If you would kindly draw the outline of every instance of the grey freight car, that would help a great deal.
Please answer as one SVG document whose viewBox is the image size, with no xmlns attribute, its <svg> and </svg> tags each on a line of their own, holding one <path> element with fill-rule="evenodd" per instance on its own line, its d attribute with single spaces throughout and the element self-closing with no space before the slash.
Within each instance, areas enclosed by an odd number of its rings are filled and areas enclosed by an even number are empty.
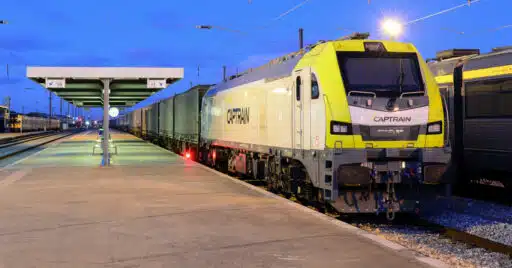
<svg viewBox="0 0 512 268">
<path fill-rule="evenodd" d="M 196 158 L 199 144 L 200 118 L 200 111 L 202 98 L 210 85 L 199 85 L 191 88 L 184 92 L 158 102 L 146 107 L 138 109 L 127 114 L 126 121 L 129 127 L 129 131 L 146 139 L 158 140 L 161 145 L 177 153 Z"/>
<path fill-rule="evenodd" d="M 194 157 L 197 156 L 200 133 L 200 110 L 203 97 L 209 87 L 210 86 L 196 86 L 174 97 L 174 137 L 177 142 L 177 149 L 180 154 L 187 151 L 192 151 Z"/>
</svg>

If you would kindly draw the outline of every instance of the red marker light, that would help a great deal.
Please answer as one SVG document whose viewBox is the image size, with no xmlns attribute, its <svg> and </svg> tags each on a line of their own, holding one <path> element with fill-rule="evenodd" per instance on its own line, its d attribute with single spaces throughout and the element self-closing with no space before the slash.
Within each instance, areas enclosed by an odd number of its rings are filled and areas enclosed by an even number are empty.
<svg viewBox="0 0 512 268">
<path fill-rule="evenodd" d="M 190 158 L 190 153 L 188 151 L 186 154 L 186 158 Z"/>
</svg>

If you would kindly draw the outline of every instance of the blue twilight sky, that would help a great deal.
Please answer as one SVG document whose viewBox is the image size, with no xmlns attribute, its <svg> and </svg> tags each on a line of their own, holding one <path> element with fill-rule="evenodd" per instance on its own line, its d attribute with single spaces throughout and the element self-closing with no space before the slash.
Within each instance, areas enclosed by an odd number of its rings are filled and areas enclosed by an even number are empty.
<svg viewBox="0 0 512 268">
<path fill-rule="evenodd" d="M 196 0 L 149 0 L 145 1 L 123 0 L 94 0 L 82 1 L 60 0 L 3 0 L 0 10 L 0 19 L 7 20 L 10 24 L 0 26 L 0 105 L 5 97 L 10 96 L 12 109 L 21 112 L 48 111 L 48 93 L 43 88 L 28 80 L 25 75 L 26 65 L 59 66 L 164 66 L 185 68 L 185 78 L 137 106 L 144 106 L 157 100 L 185 90 L 193 83 L 216 83 L 222 79 L 222 65 L 227 65 L 229 74 L 262 64 L 276 56 L 298 50 L 297 28 L 304 28 L 305 45 L 320 40 L 334 39 L 354 31 L 369 31 L 374 38 L 382 37 L 379 32 L 379 21 L 385 17 L 394 17 L 406 22 L 467 2 L 466 0 L 371 0 L 370 4 L 365 0 L 311 0 L 279 20 L 273 19 L 305 0 L 222 0 L 218 1 Z M 512 45 L 512 27 L 496 31 L 488 31 L 497 27 L 512 24 L 512 0 L 482 0 L 471 5 L 409 25 L 401 40 L 414 43 L 426 59 L 434 56 L 436 51 L 455 47 L 478 48 L 485 52 L 496 46 Z M 245 34 L 221 30 L 199 30 L 194 27 L 199 24 L 207 24 L 245 31 Z M 100 118 L 101 109 L 89 112 L 95 118 Z M 59 109 L 59 98 L 54 98 L 53 106 Z M 456 32 L 467 32 L 462 35 Z M 200 65 L 199 77 L 197 70 Z"/>
</svg>

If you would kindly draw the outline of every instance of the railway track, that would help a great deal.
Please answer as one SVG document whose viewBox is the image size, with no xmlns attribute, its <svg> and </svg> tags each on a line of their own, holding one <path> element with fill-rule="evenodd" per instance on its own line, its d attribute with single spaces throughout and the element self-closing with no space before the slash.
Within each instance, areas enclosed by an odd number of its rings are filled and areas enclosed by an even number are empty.
<svg viewBox="0 0 512 268">
<path fill-rule="evenodd" d="M 47 132 L 31 135 L 27 135 L 10 138 L 9 137 L 9 141 L 0 141 L 0 161 L 28 151 L 44 145 L 80 132 L 82 130 L 70 130 L 72 131 L 58 132 Z"/>
<path fill-rule="evenodd" d="M 41 132 L 30 134 L 18 136 L 2 139 L 0 141 L 0 151 L 4 148 L 10 147 L 19 144 L 33 140 L 34 140 L 46 137 L 58 133 L 58 132 L 53 131 L 50 131 L 46 132 Z"/>
<path fill-rule="evenodd" d="M 512 246 L 507 245 L 484 238 L 459 230 L 441 225 L 416 216 L 411 214 L 400 214 L 395 221 L 389 221 L 382 217 L 384 214 L 379 215 L 371 214 L 347 214 L 341 215 L 333 211 L 328 211 L 323 213 L 326 214 L 337 219 L 353 225 L 364 223 L 395 226 L 412 226 L 422 228 L 427 231 L 436 233 L 444 236 L 454 241 L 461 242 L 474 247 L 483 248 L 493 252 L 502 253 L 508 255 L 512 258 Z M 227 174 L 231 176 L 269 191 L 264 185 L 262 181 L 254 180 L 244 180 L 243 178 Z M 288 198 L 280 193 L 280 196 L 301 204 L 317 211 L 321 213 L 321 209 L 312 207 L 310 204 L 304 203 L 292 196 Z"/>
<path fill-rule="evenodd" d="M 468 246 L 486 249 L 493 252 L 503 253 L 512 257 L 512 246 L 504 244 L 484 238 L 453 228 L 445 226 L 408 214 L 401 215 L 395 220 L 391 222 L 381 217 L 375 217 L 375 215 L 361 215 L 339 216 L 337 217 L 338 219 L 356 226 L 358 225 L 371 224 L 382 226 L 384 225 L 398 227 L 412 227 L 424 229 L 426 231 L 438 234 L 450 239 L 455 242 L 461 242 L 467 244 Z"/>
</svg>

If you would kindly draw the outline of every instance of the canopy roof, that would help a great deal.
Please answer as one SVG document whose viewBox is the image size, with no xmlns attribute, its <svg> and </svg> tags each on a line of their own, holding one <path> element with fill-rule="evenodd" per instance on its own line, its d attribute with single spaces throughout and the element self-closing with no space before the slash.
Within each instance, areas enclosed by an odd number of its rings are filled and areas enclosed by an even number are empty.
<svg viewBox="0 0 512 268">
<path fill-rule="evenodd" d="M 109 102 L 110 106 L 132 106 L 183 78 L 184 72 L 183 68 L 147 68 L 125 67 L 33 67 L 29 66 L 27 69 L 27 77 L 51 91 L 60 97 L 78 107 L 103 107 L 103 80 L 110 79 L 110 91 Z"/>
</svg>

